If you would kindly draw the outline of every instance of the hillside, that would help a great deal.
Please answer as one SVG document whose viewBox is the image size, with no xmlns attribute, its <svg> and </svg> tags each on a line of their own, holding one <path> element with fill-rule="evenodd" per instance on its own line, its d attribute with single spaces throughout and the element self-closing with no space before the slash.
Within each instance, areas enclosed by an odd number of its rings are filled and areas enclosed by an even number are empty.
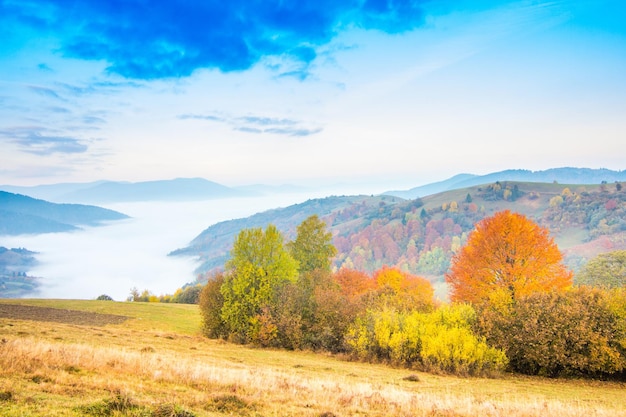
<svg viewBox="0 0 626 417">
<path fill-rule="evenodd" d="M 0 235 L 36 234 L 41 233 L 64 232 L 78 229 L 80 225 L 89 226 L 96 226 L 108 221 L 113 221 L 128 218 L 128 216 L 115 211 L 94 206 L 74 204 L 58 204 L 36 199 L 22 195 L 0 191 Z"/>
<path fill-rule="evenodd" d="M 471 187 L 435 194 L 422 199 L 406 200 L 389 196 L 367 197 L 349 197 L 313 200 L 288 208 L 272 210 L 244 219 L 219 223 L 205 230 L 186 248 L 172 253 L 199 256 L 203 262 L 198 272 L 203 272 L 222 267 L 237 232 L 242 228 L 263 226 L 272 222 L 289 238 L 293 236 L 296 224 L 311 214 L 317 214 L 326 221 L 334 236 L 333 242 L 339 251 L 335 263 L 336 268 L 347 267 L 371 272 L 385 265 L 395 265 L 414 273 L 430 277 L 434 281 L 441 281 L 450 264 L 453 253 L 463 244 L 477 221 L 498 211 L 507 210 L 519 212 L 548 228 L 566 257 L 566 263 L 575 270 L 589 259 L 602 252 L 626 247 L 626 191 L 618 184 L 586 185 L 572 185 L 549 183 L 497 182 L 492 184 Z"/>
<path fill-rule="evenodd" d="M 37 284 L 36 278 L 27 275 L 27 271 L 37 263 L 35 259 L 36 253 L 23 248 L 7 248 L 0 246 L 0 298 L 16 298 L 33 292 Z"/>
<path fill-rule="evenodd" d="M 514 169 L 491 173 L 484 175 L 460 174 L 446 180 L 401 191 L 389 191 L 384 194 L 397 196 L 402 198 L 411 199 L 436 194 L 441 192 L 464 188 L 501 181 L 534 182 L 572 184 L 599 184 L 603 182 L 610 183 L 626 181 L 626 170 L 618 171 L 603 169 L 563 167 L 539 171 L 534 171 L 518 169 Z"/>
<path fill-rule="evenodd" d="M 273 209 L 245 218 L 221 222 L 211 226 L 198 235 L 187 247 L 173 251 L 168 255 L 175 256 L 196 256 L 200 258 L 201 264 L 197 272 L 206 272 L 223 266 L 235 237 L 239 231 L 246 228 L 265 227 L 270 223 L 275 225 L 289 237 L 295 236 L 295 229 L 303 220 L 316 213 L 319 217 L 325 217 L 339 210 L 344 210 L 350 207 L 358 207 L 361 211 L 373 209 L 377 210 L 380 204 L 387 200 L 402 200 L 397 198 L 382 196 L 375 197 L 357 196 L 334 196 L 329 198 L 311 200 L 284 208 Z"/>
<path fill-rule="evenodd" d="M 198 306 L 175 304 L 65 300 L 0 300 L 0 415 L 93 416 L 170 416 L 189 417 L 237 415 L 244 416 L 365 416 L 378 417 L 396 415 L 423 417 L 446 416 L 487 416 L 536 417 L 549 415 L 598 417 L 626 415 L 623 402 L 624 383 L 598 381 L 562 380 L 504 375 L 498 378 L 465 378 L 424 373 L 381 365 L 341 360 L 326 354 L 299 351 L 263 350 L 200 337 L 201 320 Z"/>
</svg>

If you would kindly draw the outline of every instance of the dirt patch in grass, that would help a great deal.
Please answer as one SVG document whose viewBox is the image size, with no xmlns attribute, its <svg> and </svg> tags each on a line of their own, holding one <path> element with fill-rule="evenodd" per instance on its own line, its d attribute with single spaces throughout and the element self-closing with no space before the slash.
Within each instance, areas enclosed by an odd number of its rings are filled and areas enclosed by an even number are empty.
<svg viewBox="0 0 626 417">
<path fill-rule="evenodd" d="M 119 324 L 129 319 L 129 317 L 117 315 L 52 308 L 13 304 L 0 304 L 0 318 L 16 319 L 23 320 L 42 321 L 93 326 L 103 326 L 109 324 Z"/>
</svg>

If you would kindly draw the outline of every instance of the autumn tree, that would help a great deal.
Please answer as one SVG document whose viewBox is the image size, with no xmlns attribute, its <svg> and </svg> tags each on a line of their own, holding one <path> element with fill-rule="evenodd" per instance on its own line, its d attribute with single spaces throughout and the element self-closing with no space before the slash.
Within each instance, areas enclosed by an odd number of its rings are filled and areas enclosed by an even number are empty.
<svg viewBox="0 0 626 417">
<path fill-rule="evenodd" d="M 256 342 L 264 344 L 273 338 L 271 321 L 268 313 L 276 299 L 276 295 L 281 287 L 287 283 L 296 281 L 298 274 L 298 266 L 297 262 L 284 247 L 282 235 L 274 225 L 269 225 L 264 231 L 260 228 L 245 229 L 241 231 L 234 242 L 230 260 L 227 262 L 224 282 L 220 290 L 224 298 L 221 316 L 234 339 L 241 342 Z"/>
<path fill-rule="evenodd" d="M 218 273 L 208 278 L 206 285 L 202 289 L 199 299 L 199 305 L 202 318 L 203 326 L 202 330 L 203 334 L 210 338 L 224 338 L 228 336 L 227 329 L 221 314 L 224 303 L 224 298 L 221 292 L 221 288 L 224 282 L 224 277 L 223 273 Z"/>
<path fill-rule="evenodd" d="M 319 269 L 330 271 L 332 263 L 332 259 L 338 251 L 332 243 L 332 234 L 327 231 L 326 223 L 319 219 L 318 215 L 312 215 L 303 221 L 297 228 L 297 235 L 294 241 L 288 243 L 287 247 L 291 255 L 299 264 L 299 273 L 304 273 Z"/>
<path fill-rule="evenodd" d="M 264 310 L 267 327 L 274 326 L 275 338 L 270 344 L 292 349 L 301 348 L 336 350 L 337 342 L 336 329 L 331 323 L 330 327 L 325 325 L 325 308 L 336 310 L 341 306 L 341 295 L 339 287 L 332 278 L 331 271 L 332 259 L 337 252 L 332 243 L 332 234 L 326 230 L 326 223 L 315 214 L 306 219 L 298 226 L 295 240 L 286 245 L 288 252 L 298 264 L 298 280 L 284 284 L 276 293 L 276 300 Z M 324 302 L 320 302 L 318 294 L 326 296 Z"/>
<path fill-rule="evenodd" d="M 466 244 L 453 258 L 450 271 L 445 277 L 451 291 L 450 297 L 452 301 L 465 302 L 480 304 L 487 302 L 493 293 L 502 293 L 512 300 L 539 291 L 560 290 L 572 285 L 572 274 L 562 263 L 562 255 L 548 231 L 522 215 L 505 210 L 479 222 L 469 236 Z"/>
<path fill-rule="evenodd" d="M 509 358 L 512 370 L 523 373 L 550 376 L 588 375 L 593 376 L 618 373 L 626 369 L 626 327 L 623 318 L 613 304 L 620 301 L 617 296 L 601 290 L 584 287 L 564 292 L 537 292 L 518 299 L 506 309 L 498 309 L 491 306 L 482 309 L 478 317 L 478 331 L 491 345 L 504 350 Z"/>
<path fill-rule="evenodd" d="M 400 270 L 397 268 L 384 266 L 373 275 L 378 286 L 379 298 L 379 303 L 401 310 L 429 311 L 433 309 L 434 305 L 434 290 L 431 283 L 424 278 Z"/>
<path fill-rule="evenodd" d="M 361 300 L 357 298 L 347 299 L 344 295 L 340 286 L 334 278 L 331 272 L 320 269 L 315 270 L 301 275 L 296 283 L 285 285 L 279 295 L 279 301 L 276 305 L 275 315 L 280 346 L 291 349 L 301 349 L 322 350 L 336 352 L 344 350 L 343 337 L 348 326 L 362 310 Z"/>
<path fill-rule="evenodd" d="M 173 296 L 170 302 L 174 303 L 189 304 L 198 304 L 200 295 L 202 290 L 202 285 L 188 285 L 184 287 L 177 290 Z"/>
<path fill-rule="evenodd" d="M 347 268 L 342 268 L 333 275 L 335 280 L 339 285 L 345 298 L 355 298 L 375 289 L 376 287 L 376 281 L 366 273 L 361 271 Z"/>
<path fill-rule="evenodd" d="M 613 288 L 626 287 L 626 250 L 619 250 L 598 255 L 598 256 L 587 263 L 576 277 L 576 284 L 586 285 L 604 288 Z"/>
</svg>

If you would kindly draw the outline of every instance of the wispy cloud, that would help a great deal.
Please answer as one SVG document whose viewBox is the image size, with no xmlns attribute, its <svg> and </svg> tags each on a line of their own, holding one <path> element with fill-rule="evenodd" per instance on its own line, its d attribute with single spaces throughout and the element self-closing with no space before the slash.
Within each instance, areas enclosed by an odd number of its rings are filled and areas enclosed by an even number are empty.
<svg viewBox="0 0 626 417">
<path fill-rule="evenodd" d="M 89 125 L 106 123 L 106 120 L 101 117 L 92 115 L 86 115 L 82 117 L 82 122 Z"/>
<path fill-rule="evenodd" d="M 299 120 L 284 118 L 277 118 L 251 115 L 241 116 L 229 116 L 221 114 L 183 114 L 178 116 L 178 119 L 185 120 L 203 120 L 228 124 L 236 131 L 257 134 L 269 134 L 298 137 L 310 136 L 322 131 L 322 127 L 308 127 L 305 122 Z"/>
<path fill-rule="evenodd" d="M 28 89 L 33 92 L 41 96 L 42 96 L 55 99 L 62 101 L 66 101 L 63 97 L 58 94 L 57 91 L 51 88 L 42 86 L 34 85 L 27 85 Z"/>
<path fill-rule="evenodd" d="M 145 86 L 145 84 L 140 82 L 132 81 L 96 81 L 91 85 L 94 87 L 111 89 L 116 90 L 127 88 L 141 88 Z"/>
<path fill-rule="evenodd" d="M 302 137 L 313 135 L 322 131 L 322 128 L 315 128 L 311 129 L 301 128 L 270 128 L 264 130 L 264 133 L 270 133 L 289 136 Z"/>
<path fill-rule="evenodd" d="M 33 126 L 26 126 L 22 127 L 14 127 L 0 130 L 0 141 L 16 144 L 24 152 L 36 155 L 43 156 L 57 153 L 64 154 L 74 154 L 87 152 L 88 148 L 84 140 L 69 136 L 53 134 L 43 127 Z"/>
<path fill-rule="evenodd" d="M 219 122 L 225 121 L 226 119 L 220 116 L 212 115 L 189 114 L 188 114 L 178 115 L 178 119 L 185 120 L 193 119 L 198 120 L 218 121 Z"/>
<path fill-rule="evenodd" d="M 239 126 L 241 127 L 236 127 L 233 129 L 241 132 L 258 134 L 263 133 L 263 130 L 258 128 L 251 127 L 245 126 Z"/>
<path fill-rule="evenodd" d="M 50 106 L 52 107 L 48 107 L 45 109 L 53 113 L 64 114 L 68 114 L 72 112 L 67 108 L 65 107 L 55 106 Z"/>
<path fill-rule="evenodd" d="M 275 125 L 282 126 L 286 126 L 284 125 L 291 126 L 299 124 L 297 121 L 289 119 L 283 119 L 266 117 L 250 116 L 242 116 L 244 117 L 239 117 L 235 120 L 245 123 L 250 124 L 265 126 L 271 126 Z"/>
<path fill-rule="evenodd" d="M 87 85 L 83 86 L 65 83 L 59 82 L 55 84 L 61 88 L 67 93 L 76 96 L 80 96 L 96 92 L 96 88 L 91 85 Z"/>
<path fill-rule="evenodd" d="M 64 3 L 52 0 L 40 0 L 37 8 L 30 2 L 12 2 L 0 4 L 0 14 L 9 15 L 24 25 L 52 34 L 61 39 L 61 51 L 69 57 L 91 60 L 104 60 L 109 63 L 108 71 L 133 79 L 153 79 L 188 76 L 198 68 L 212 68 L 227 72 L 249 69 L 266 56 L 282 57 L 301 63 L 303 68 L 288 75 L 306 78 L 306 67 L 317 58 L 318 47 L 328 44 L 342 29 L 356 27 L 394 33 L 411 30 L 423 24 L 424 18 L 423 5 L 429 0 L 350 0 L 346 1 L 322 0 L 311 2 L 292 0 L 191 2 L 179 0 L 155 2 L 113 0 L 108 2 L 96 1 L 73 2 L 69 11 Z"/>
<path fill-rule="evenodd" d="M 109 94 L 114 93 L 131 88 L 139 88 L 144 87 L 142 83 L 131 81 L 116 82 L 112 81 L 105 81 L 97 80 L 89 83 L 81 84 L 73 84 L 62 82 L 55 83 L 55 86 L 62 90 L 65 94 L 78 97 L 93 94 Z"/>
</svg>

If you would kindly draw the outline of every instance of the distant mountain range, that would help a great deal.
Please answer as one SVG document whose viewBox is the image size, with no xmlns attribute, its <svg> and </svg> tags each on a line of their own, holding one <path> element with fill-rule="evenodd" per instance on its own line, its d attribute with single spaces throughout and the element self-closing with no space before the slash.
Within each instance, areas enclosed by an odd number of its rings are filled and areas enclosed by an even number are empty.
<svg viewBox="0 0 626 417">
<path fill-rule="evenodd" d="M 609 183 L 626 181 L 626 170 L 616 171 L 605 169 L 598 169 L 565 167 L 540 171 L 520 170 L 507 170 L 484 175 L 460 174 L 443 181 L 432 183 L 402 191 L 388 191 L 383 194 L 396 196 L 407 199 L 412 199 L 431 195 L 446 191 L 501 181 L 536 182 L 541 183 L 549 183 L 556 182 L 562 184 L 599 184 L 603 182 Z"/>
<path fill-rule="evenodd" d="M 230 187 L 201 178 L 176 178 L 178 179 L 135 182 L 98 181 L 89 183 L 63 183 L 26 187 L 22 186 L 0 185 L 0 190 L 60 203 L 103 204 L 121 202 L 148 201 L 194 201 L 238 197 L 248 197 L 286 193 L 306 193 L 310 188 L 292 185 L 275 186 L 258 184 L 244 186 Z M 543 171 L 517 170 L 506 170 L 485 175 L 461 174 L 445 180 L 416 187 L 406 190 L 387 191 L 383 194 L 409 199 L 426 196 L 446 191 L 499 181 L 539 182 L 547 183 L 556 182 L 563 184 L 599 184 L 604 181 L 609 183 L 617 181 L 626 181 L 626 171 L 614 171 L 606 169 L 572 168 L 556 168 Z"/>
<path fill-rule="evenodd" d="M 57 204 L 42 200 L 36 199 L 23 195 L 0 191 L 0 235 L 34 234 L 71 231 L 78 229 L 80 225 L 95 226 L 107 221 L 121 220 L 129 217 L 124 214 L 115 211 L 94 206 L 75 204 Z"/>
<path fill-rule="evenodd" d="M 29 187 L 5 185 L 0 186 L 0 190 L 27 195 L 33 197 L 55 202 L 72 203 L 105 204 L 109 203 L 143 201 L 188 201 L 238 197 L 247 197 L 282 193 L 305 192 L 307 188 L 287 185 L 280 186 L 254 185 L 238 187 L 229 187 L 201 178 L 176 178 L 178 179 L 137 182 L 124 182 L 102 181 L 87 183 L 65 183 L 33 186 Z"/>
</svg>

